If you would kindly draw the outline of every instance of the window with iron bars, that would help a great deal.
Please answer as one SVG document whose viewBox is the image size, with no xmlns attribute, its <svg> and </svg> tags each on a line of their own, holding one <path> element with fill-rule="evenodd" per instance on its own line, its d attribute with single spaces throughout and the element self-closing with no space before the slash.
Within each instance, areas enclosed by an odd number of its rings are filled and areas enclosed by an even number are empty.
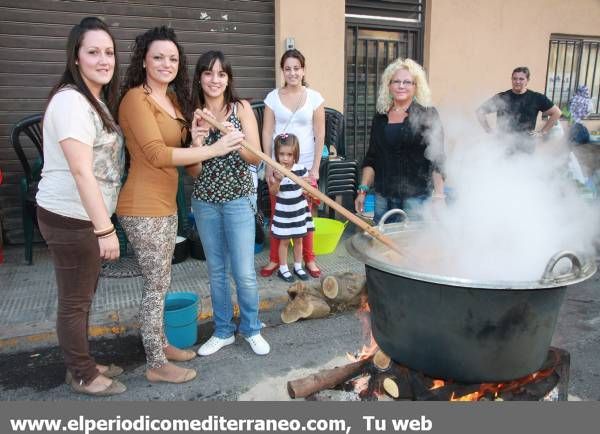
<svg viewBox="0 0 600 434">
<path fill-rule="evenodd" d="M 545 93 L 561 110 L 568 109 L 569 103 L 580 85 L 586 85 L 591 96 L 590 113 L 588 118 L 600 118 L 600 37 L 586 37 L 563 35 L 551 35 L 550 39 Z"/>
</svg>

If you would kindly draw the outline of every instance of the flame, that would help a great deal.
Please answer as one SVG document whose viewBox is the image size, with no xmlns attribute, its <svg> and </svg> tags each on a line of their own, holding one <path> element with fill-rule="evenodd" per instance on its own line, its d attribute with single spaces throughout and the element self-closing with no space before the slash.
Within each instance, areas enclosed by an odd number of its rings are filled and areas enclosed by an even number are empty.
<svg viewBox="0 0 600 434">
<path fill-rule="evenodd" d="M 432 387 L 428 390 L 434 390 L 443 387 L 446 383 L 444 380 L 436 379 L 433 380 L 433 384 Z"/>
<path fill-rule="evenodd" d="M 455 393 L 453 392 L 451 396 L 450 401 L 476 401 L 481 397 L 480 392 L 474 392 L 457 398 L 455 397 Z"/>
<path fill-rule="evenodd" d="M 369 307 L 367 296 L 363 295 L 361 298 L 361 303 L 357 311 L 358 316 L 362 326 L 362 331 L 363 341 L 368 343 L 363 345 L 362 349 L 355 355 L 347 354 L 348 358 L 353 361 L 357 361 L 367 359 L 373 356 L 377 352 L 379 348 L 372 334 L 370 322 L 370 305 Z"/>
<path fill-rule="evenodd" d="M 454 393 L 453 393 L 449 401 L 476 401 L 487 395 L 490 395 L 496 398 L 502 393 L 510 392 L 516 390 L 526 385 L 535 381 L 541 380 L 551 375 L 554 371 L 554 367 L 548 369 L 535 372 L 519 379 L 504 383 L 481 383 L 479 391 L 456 397 Z"/>
</svg>

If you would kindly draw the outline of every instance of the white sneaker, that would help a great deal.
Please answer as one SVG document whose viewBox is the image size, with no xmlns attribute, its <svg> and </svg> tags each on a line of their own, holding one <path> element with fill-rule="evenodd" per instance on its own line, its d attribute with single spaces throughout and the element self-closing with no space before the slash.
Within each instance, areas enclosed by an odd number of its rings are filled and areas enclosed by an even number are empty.
<svg viewBox="0 0 600 434">
<path fill-rule="evenodd" d="M 214 335 L 198 349 L 197 354 L 201 356 L 207 356 L 212 354 L 216 352 L 225 346 L 233 344 L 235 341 L 235 337 L 231 336 L 227 338 L 220 338 Z"/>
<path fill-rule="evenodd" d="M 268 342 L 259 334 L 254 335 L 249 337 L 245 337 L 245 339 L 250 345 L 253 351 L 258 355 L 267 355 L 270 351 L 270 346 Z"/>
</svg>

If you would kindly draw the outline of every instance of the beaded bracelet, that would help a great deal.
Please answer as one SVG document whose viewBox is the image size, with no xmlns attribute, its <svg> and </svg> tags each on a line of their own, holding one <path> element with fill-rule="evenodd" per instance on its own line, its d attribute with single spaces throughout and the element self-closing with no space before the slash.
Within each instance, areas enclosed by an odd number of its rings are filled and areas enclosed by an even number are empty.
<svg viewBox="0 0 600 434">
<path fill-rule="evenodd" d="M 360 195 L 366 195 L 369 189 L 369 187 L 368 186 L 364 184 L 360 184 L 357 188 L 357 194 Z"/>
</svg>

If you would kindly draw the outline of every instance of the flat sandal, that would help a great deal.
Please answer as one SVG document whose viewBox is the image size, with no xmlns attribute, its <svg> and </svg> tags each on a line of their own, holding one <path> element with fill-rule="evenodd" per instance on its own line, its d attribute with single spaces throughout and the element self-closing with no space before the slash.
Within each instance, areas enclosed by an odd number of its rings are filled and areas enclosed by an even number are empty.
<svg viewBox="0 0 600 434">
<path fill-rule="evenodd" d="M 72 391 L 76 393 L 84 394 L 92 396 L 111 396 L 123 393 L 127 390 L 126 386 L 117 379 L 112 379 L 111 384 L 106 388 L 100 391 L 94 392 L 87 390 L 83 384 L 80 384 L 76 381 L 71 381 L 70 386 Z"/>
<path fill-rule="evenodd" d="M 196 356 L 196 352 L 191 350 L 186 350 L 175 347 L 171 345 L 169 346 L 174 349 L 175 349 L 175 351 L 176 355 L 167 356 L 165 350 L 165 355 L 168 361 L 185 362 L 194 359 Z"/>
<path fill-rule="evenodd" d="M 108 378 L 113 378 L 117 376 L 122 374 L 124 371 L 122 368 L 114 364 L 110 364 L 105 372 L 103 372 L 100 374 Z M 65 378 L 65 382 L 66 384 L 70 384 L 73 379 L 71 372 L 67 369 Z"/>
</svg>

